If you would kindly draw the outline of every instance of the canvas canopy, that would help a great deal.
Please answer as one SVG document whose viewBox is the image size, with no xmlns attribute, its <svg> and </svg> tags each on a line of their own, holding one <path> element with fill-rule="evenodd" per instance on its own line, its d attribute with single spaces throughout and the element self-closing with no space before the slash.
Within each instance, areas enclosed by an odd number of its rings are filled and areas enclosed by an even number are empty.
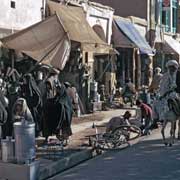
<svg viewBox="0 0 180 180">
<path fill-rule="evenodd" d="M 73 46 L 73 44 L 80 43 L 81 47 L 81 50 L 89 52 L 91 51 L 95 54 L 116 54 L 117 52 L 112 48 L 98 36 L 90 26 L 86 20 L 85 15 L 83 9 L 79 7 L 65 6 L 58 3 L 53 2 L 49 2 L 48 4 L 51 12 L 51 16 L 44 20 L 23 30 L 1 39 L 4 46 L 10 49 L 13 49 L 19 52 L 25 53 L 27 55 L 40 62 L 51 65 L 56 68 L 62 70 L 64 67 L 69 57 L 71 49 Z"/>
<path fill-rule="evenodd" d="M 180 43 L 174 39 L 170 36 L 166 35 L 164 35 L 164 39 L 166 43 L 170 46 L 170 48 L 176 52 L 176 53 L 180 55 Z"/>
<path fill-rule="evenodd" d="M 4 46 L 10 49 L 14 49 L 18 51 L 22 52 L 26 54 L 39 62 L 43 61 L 43 63 L 49 64 L 56 68 L 61 69 L 63 69 L 69 57 L 71 47 L 71 43 L 67 33 L 62 25 L 59 20 L 58 16 L 56 14 L 28 28 L 11 35 L 2 39 L 1 40 Z"/>
<path fill-rule="evenodd" d="M 49 10 L 51 15 L 57 13 L 64 27 L 68 33 L 71 41 L 79 42 L 81 45 L 81 49 L 85 51 L 91 51 L 95 53 L 111 53 L 109 52 L 113 50 L 112 49 L 107 43 L 100 39 L 100 38 L 91 27 L 88 23 L 86 19 L 85 14 L 82 8 L 81 7 L 69 6 L 61 5 L 61 4 L 50 1 L 48 3 Z"/>
<path fill-rule="evenodd" d="M 135 48 L 137 47 L 133 42 L 128 39 L 129 38 L 125 36 L 127 35 L 123 34 L 123 33 L 117 26 L 115 22 L 113 20 L 112 33 L 112 41 L 114 45 L 114 47 L 119 48 L 117 47 L 126 48 Z"/>
<path fill-rule="evenodd" d="M 120 28 L 127 37 L 140 49 L 140 52 L 141 54 L 154 55 L 154 51 L 153 50 L 148 43 L 144 37 L 142 36 L 141 35 L 132 23 L 119 18 L 115 18 L 116 25 L 117 25 L 119 29 Z"/>
</svg>

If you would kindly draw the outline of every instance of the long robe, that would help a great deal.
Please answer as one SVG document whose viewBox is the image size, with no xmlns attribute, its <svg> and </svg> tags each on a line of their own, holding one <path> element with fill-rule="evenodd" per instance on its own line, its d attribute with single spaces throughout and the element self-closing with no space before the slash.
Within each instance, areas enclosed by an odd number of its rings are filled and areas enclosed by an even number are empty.
<svg viewBox="0 0 180 180">
<path fill-rule="evenodd" d="M 0 89 L 0 125 L 2 128 L 0 129 L 2 129 L 0 133 L 0 138 L 3 137 L 1 138 L 5 138 L 5 137 L 7 134 L 7 130 L 9 129 L 6 129 L 10 127 L 6 126 L 7 125 L 8 115 L 8 105 L 6 101 L 5 102 L 5 97 Z"/>
<path fill-rule="evenodd" d="M 41 130 L 41 117 L 40 119 L 42 108 L 42 98 L 41 93 L 34 79 L 31 74 L 28 74 L 25 76 L 26 84 L 23 84 L 22 89 L 22 93 L 24 98 L 26 99 L 27 103 L 28 106 L 32 114 L 36 127 L 36 136 Z"/>
<path fill-rule="evenodd" d="M 72 107 L 72 103 L 66 91 L 64 85 L 63 87 L 62 85 L 61 90 L 54 98 L 50 99 L 47 100 L 45 105 L 44 108 L 44 121 L 43 134 L 46 138 L 47 137 L 53 134 L 59 135 L 61 130 L 62 130 L 62 135 L 67 136 L 65 137 L 72 135 L 71 127 L 72 113 L 73 112 Z"/>
<path fill-rule="evenodd" d="M 176 72 L 172 75 L 168 74 L 170 73 L 168 72 L 164 74 L 161 80 L 160 85 L 160 91 L 159 89 L 160 97 L 161 97 L 159 101 L 159 106 L 161 107 L 160 110 L 159 115 L 159 119 L 162 120 L 166 119 L 169 112 L 168 101 L 166 101 L 170 98 L 177 98 L 177 94 L 175 90 L 177 88 L 176 81 Z"/>
</svg>

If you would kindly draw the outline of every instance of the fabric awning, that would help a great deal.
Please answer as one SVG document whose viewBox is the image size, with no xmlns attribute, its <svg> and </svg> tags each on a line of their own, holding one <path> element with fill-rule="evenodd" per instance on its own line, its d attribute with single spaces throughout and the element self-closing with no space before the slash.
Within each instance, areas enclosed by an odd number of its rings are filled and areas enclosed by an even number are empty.
<svg viewBox="0 0 180 180">
<path fill-rule="evenodd" d="M 134 43 L 127 38 L 125 34 L 123 34 L 123 32 L 119 29 L 114 21 L 113 20 L 112 29 L 112 42 L 115 48 L 121 47 L 122 48 L 133 48 L 137 47 Z"/>
<path fill-rule="evenodd" d="M 174 39 L 170 36 L 166 35 L 164 35 L 164 39 L 165 43 L 167 43 L 176 53 L 180 55 L 180 43 Z"/>
<path fill-rule="evenodd" d="M 138 31 L 131 22 L 129 22 L 125 20 L 119 18 L 115 18 L 115 21 L 119 29 L 121 29 L 126 36 L 140 49 L 140 53 L 143 54 L 154 55 L 153 49 L 150 46 L 144 37 L 142 37 Z"/>
<path fill-rule="evenodd" d="M 91 27 L 88 23 L 86 19 L 85 14 L 82 8 L 81 7 L 69 6 L 61 5 L 61 4 L 50 1 L 48 1 L 48 5 L 50 12 L 51 15 L 55 13 L 59 16 L 61 22 L 68 33 L 71 41 L 73 41 L 81 43 L 81 49 L 85 51 L 91 51 L 99 53 L 110 53 L 108 52 L 112 49 L 107 43 L 100 39 L 100 38 Z"/>
<path fill-rule="evenodd" d="M 177 54 L 176 50 L 175 52 L 174 49 L 171 48 L 166 42 L 164 43 L 160 42 L 162 43 L 155 43 L 156 52 L 158 53 L 171 54 Z"/>
<path fill-rule="evenodd" d="M 2 41 L 4 46 L 10 49 L 14 49 L 18 51 L 22 52 L 26 54 L 39 62 L 40 62 L 52 65 L 54 67 L 62 70 L 64 67 L 68 59 L 70 54 L 71 44 L 69 37 L 64 28 L 60 22 L 58 17 L 57 15 L 53 15 L 45 20 L 34 25 L 30 27 L 16 33 L 2 39 L 0 40 Z"/>
</svg>

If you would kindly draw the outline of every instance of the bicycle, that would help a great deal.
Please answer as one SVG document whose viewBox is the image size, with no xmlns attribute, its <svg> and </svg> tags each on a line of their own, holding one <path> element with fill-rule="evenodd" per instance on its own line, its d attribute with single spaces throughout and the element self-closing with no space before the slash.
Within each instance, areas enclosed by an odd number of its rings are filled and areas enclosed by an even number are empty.
<svg viewBox="0 0 180 180">
<path fill-rule="evenodd" d="M 98 127 L 104 127 L 106 126 L 101 126 L 93 125 L 93 126 L 96 130 L 96 134 L 88 136 L 85 136 L 89 138 L 89 145 L 93 147 L 96 151 L 97 153 L 101 153 L 102 150 L 114 150 L 129 147 L 130 145 L 130 141 L 136 139 L 141 136 L 141 129 L 138 127 L 134 125 L 122 125 L 113 130 L 114 131 L 103 133 L 98 133 Z"/>
</svg>

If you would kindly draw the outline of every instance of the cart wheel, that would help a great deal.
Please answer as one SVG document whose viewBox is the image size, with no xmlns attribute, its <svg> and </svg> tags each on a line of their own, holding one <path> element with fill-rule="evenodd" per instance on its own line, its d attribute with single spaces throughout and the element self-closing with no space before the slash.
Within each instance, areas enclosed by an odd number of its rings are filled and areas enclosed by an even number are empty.
<svg viewBox="0 0 180 180">
<path fill-rule="evenodd" d="M 133 140 L 141 136 L 141 129 L 138 127 L 134 125 L 123 125 L 121 126 L 120 126 L 113 131 L 113 132 L 111 133 L 118 134 L 118 132 L 122 133 L 126 138 L 127 141 Z"/>
</svg>

